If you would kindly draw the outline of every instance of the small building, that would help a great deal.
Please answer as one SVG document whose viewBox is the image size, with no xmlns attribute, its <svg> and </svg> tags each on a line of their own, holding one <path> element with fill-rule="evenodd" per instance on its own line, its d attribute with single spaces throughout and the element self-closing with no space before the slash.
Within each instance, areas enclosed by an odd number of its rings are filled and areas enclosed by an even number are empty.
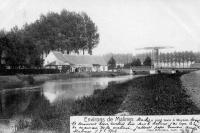
<svg viewBox="0 0 200 133">
<path fill-rule="evenodd" d="M 57 68 L 61 70 L 64 68 L 69 68 L 69 70 L 67 71 L 74 72 L 83 72 L 81 71 L 93 72 L 108 71 L 107 63 L 106 62 L 103 58 L 104 57 L 99 56 L 89 55 L 73 55 L 63 54 L 60 52 L 55 51 L 51 51 L 47 56 L 44 61 L 44 67 L 49 68 Z"/>
<path fill-rule="evenodd" d="M 119 68 L 123 68 L 124 66 L 124 64 L 122 63 L 116 63 L 116 67 Z"/>
</svg>

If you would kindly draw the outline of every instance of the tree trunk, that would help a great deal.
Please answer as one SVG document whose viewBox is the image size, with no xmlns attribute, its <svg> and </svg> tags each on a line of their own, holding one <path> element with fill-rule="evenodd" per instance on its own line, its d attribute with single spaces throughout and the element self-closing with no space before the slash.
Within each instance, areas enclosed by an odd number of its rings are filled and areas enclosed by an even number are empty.
<svg viewBox="0 0 200 133">
<path fill-rule="evenodd" d="M 85 52 L 84 50 L 86 49 L 83 49 L 83 56 Z"/>
<path fill-rule="evenodd" d="M 2 67 L 2 51 L 0 49 L 0 70 Z"/>
<path fill-rule="evenodd" d="M 92 54 L 92 49 L 90 48 L 89 47 L 88 52 L 91 56 Z"/>
</svg>

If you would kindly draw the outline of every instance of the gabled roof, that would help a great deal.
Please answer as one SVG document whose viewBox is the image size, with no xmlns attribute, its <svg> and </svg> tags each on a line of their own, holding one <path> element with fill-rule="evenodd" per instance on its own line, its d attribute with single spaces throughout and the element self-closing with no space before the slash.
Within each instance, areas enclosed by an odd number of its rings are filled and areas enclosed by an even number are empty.
<svg viewBox="0 0 200 133">
<path fill-rule="evenodd" d="M 104 57 L 99 56 L 89 55 L 66 55 L 65 53 L 64 58 L 68 61 L 66 62 L 70 62 L 72 64 L 78 64 L 87 65 L 91 65 L 95 64 L 96 66 L 96 64 L 103 65 L 107 65 L 106 61 L 102 58 Z"/>
<path fill-rule="evenodd" d="M 52 52 L 57 59 L 63 62 L 66 62 L 66 60 L 61 52 L 53 51 Z"/>
<path fill-rule="evenodd" d="M 51 62 L 45 65 L 46 66 L 56 65 L 56 61 L 52 61 L 54 62 Z"/>
<path fill-rule="evenodd" d="M 83 65 L 90 66 L 95 64 L 96 65 L 107 65 L 106 61 L 104 59 L 102 56 L 86 55 L 72 55 L 62 54 L 61 52 L 53 51 L 52 52 L 58 60 L 62 61 L 63 63 L 67 63 L 77 65 Z"/>
</svg>

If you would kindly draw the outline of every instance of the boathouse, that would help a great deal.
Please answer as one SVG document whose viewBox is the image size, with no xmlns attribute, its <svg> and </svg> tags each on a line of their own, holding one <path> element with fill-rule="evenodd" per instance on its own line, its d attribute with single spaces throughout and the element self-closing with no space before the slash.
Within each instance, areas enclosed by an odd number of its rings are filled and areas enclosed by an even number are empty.
<svg viewBox="0 0 200 133">
<path fill-rule="evenodd" d="M 57 68 L 61 70 L 62 69 L 68 69 L 68 71 L 73 72 L 83 72 L 81 71 L 93 72 L 108 71 L 107 63 L 106 62 L 103 58 L 102 56 L 86 55 L 74 55 L 62 54 L 61 52 L 55 51 L 51 51 L 46 57 L 44 60 L 44 67 L 49 68 Z"/>
</svg>

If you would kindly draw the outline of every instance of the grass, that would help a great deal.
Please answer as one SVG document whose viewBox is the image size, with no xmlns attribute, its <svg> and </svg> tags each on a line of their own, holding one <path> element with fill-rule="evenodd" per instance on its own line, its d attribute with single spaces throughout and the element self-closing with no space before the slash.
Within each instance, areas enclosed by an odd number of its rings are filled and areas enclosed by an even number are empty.
<svg viewBox="0 0 200 133">
<path fill-rule="evenodd" d="M 116 114 L 120 110 L 125 110 L 134 115 L 165 115 L 188 114 L 199 114 L 200 110 L 193 104 L 186 92 L 181 83 L 180 78 L 181 74 L 172 75 L 170 74 L 161 74 L 157 75 L 151 75 L 143 77 L 139 77 L 125 83 L 119 84 L 114 84 L 103 90 L 96 90 L 93 95 L 76 100 L 72 108 L 72 114 L 77 115 L 112 115 Z"/>
<path fill-rule="evenodd" d="M 84 97 L 76 100 L 72 100 L 62 101 L 51 106 L 43 96 L 43 100 L 36 98 L 35 97 L 34 104 L 37 104 L 37 108 L 32 108 L 33 110 L 31 116 L 34 116 L 30 129 L 38 130 L 42 129 L 47 130 L 55 130 L 59 132 L 63 131 L 69 132 L 69 117 L 73 115 L 114 115 L 119 112 L 124 110 L 128 111 L 132 115 L 171 115 L 194 114 L 199 114 L 200 110 L 193 104 L 182 85 L 180 79 L 181 74 L 172 75 L 168 74 L 161 74 L 157 75 L 151 75 L 143 77 L 139 77 L 129 81 L 122 83 L 111 83 L 106 89 L 100 90 L 99 89 L 94 91 L 93 95 Z"/>
<path fill-rule="evenodd" d="M 160 75 L 155 75 L 143 77 L 140 77 L 132 81 L 131 86 L 125 102 L 122 106 L 122 110 L 126 110 L 131 113 L 129 114 L 144 115 L 174 115 L 179 114 L 177 115 L 188 114 L 199 114 L 200 110 L 195 106 L 191 100 L 189 100 L 189 96 L 186 93 L 185 89 L 182 85 L 180 79 L 181 74 L 176 75 L 164 74 L 158 74 Z"/>
<path fill-rule="evenodd" d="M 113 83 L 115 84 L 112 84 L 105 89 L 103 90 L 95 90 L 93 94 L 93 95 L 76 100 L 72 107 L 71 111 L 73 115 L 112 115 L 118 112 L 118 110 L 125 98 L 128 92 L 128 87 L 127 83 L 117 84 Z"/>
</svg>

